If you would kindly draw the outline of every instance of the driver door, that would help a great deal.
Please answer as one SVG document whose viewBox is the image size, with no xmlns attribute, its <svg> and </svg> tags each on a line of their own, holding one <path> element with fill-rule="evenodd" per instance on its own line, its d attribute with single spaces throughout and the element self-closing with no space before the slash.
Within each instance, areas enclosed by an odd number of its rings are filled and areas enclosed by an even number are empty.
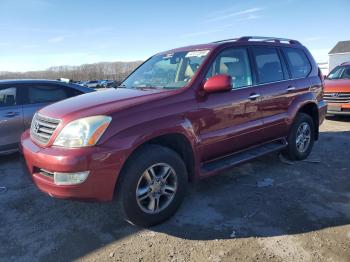
<svg viewBox="0 0 350 262">
<path fill-rule="evenodd" d="M 258 105 L 259 101 L 259 87 L 253 85 L 251 68 L 247 49 L 242 47 L 225 49 L 218 55 L 207 74 L 207 78 L 219 74 L 226 74 L 231 76 L 233 85 L 232 90 L 225 92 L 207 94 L 205 98 L 201 101 L 198 104 L 201 117 L 199 122 L 200 134 L 200 146 L 201 162 L 207 161 L 227 155 L 247 148 L 262 142 L 263 137 L 261 132 L 262 124 L 262 116 Z"/>
</svg>

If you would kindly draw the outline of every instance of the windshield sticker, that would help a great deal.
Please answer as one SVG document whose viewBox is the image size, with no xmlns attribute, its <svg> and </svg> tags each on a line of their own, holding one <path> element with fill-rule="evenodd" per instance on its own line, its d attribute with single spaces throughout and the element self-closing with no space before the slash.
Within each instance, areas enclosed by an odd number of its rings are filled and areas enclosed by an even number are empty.
<svg viewBox="0 0 350 262">
<path fill-rule="evenodd" d="M 197 51 L 191 51 L 187 53 L 185 57 L 201 57 L 206 56 L 209 52 L 211 50 L 201 50 Z"/>
<path fill-rule="evenodd" d="M 174 54 L 172 53 L 168 53 L 170 54 L 165 54 L 163 58 L 163 59 L 167 59 L 172 58 Z"/>
</svg>

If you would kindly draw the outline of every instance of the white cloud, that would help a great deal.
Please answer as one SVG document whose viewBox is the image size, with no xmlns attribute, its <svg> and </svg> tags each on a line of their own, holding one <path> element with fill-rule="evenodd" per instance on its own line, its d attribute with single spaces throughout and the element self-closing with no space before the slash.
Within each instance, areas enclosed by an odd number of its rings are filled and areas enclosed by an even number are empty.
<svg viewBox="0 0 350 262">
<path fill-rule="evenodd" d="M 66 38 L 63 36 L 59 36 L 52 38 L 48 39 L 48 42 L 51 43 L 57 43 L 61 42 Z"/>
<path fill-rule="evenodd" d="M 239 17 L 239 19 L 244 19 L 248 18 L 254 14 L 262 10 L 262 8 L 256 7 L 252 8 L 251 8 L 239 11 L 229 13 L 217 16 L 211 19 L 208 20 L 211 21 L 216 21 L 223 20 L 235 17 Z"/>
<path fill-rule="evenodd" d="M 308 37 L 301 40 L 303 42 L 308 42 L 306 43 L 310 42 L 314 42 L 319 40 L 323 38 L 319 36 L 315 36 L 313 37 Z"/>
<path fill-rule="evenodd" d="M 258 16 L 254 14 L 250 14 L 247 16 L 236 20 L 239 21 L 244 21 L 253 20 L 261 18 L 261 16 Z"/>
</svg>

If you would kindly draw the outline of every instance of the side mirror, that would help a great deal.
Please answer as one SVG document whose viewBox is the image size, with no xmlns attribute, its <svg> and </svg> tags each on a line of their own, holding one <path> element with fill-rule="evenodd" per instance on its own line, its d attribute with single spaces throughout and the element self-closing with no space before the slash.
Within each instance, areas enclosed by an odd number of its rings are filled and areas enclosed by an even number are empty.
<svg viewBox="0 0 350 262">
<path fill-rule="evenodd" d="M 219 92 L 228 91 L 232 89 L 232 80 L 231 76 L 224 74 L 219 74 L 221 75 L 216 75 L 207 79 L 207 80 L 204 84 L 203 88 L 205 92 L 210 93 Z"/>
</svg>

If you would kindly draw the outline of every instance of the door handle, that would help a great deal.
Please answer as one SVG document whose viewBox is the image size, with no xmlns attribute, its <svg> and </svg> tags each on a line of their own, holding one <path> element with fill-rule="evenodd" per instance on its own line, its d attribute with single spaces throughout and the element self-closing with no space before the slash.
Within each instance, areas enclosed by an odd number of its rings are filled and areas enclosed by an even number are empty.
<svg viewBox="0 0 350 262">
<path fill-rule="evenodd" d="M 17 112 L 7 112 L 3 115 L 6 117 L 13 117 L 19 115 L 19 113 Z"/>
<path fill-rule="evenodd" d="M 286 90 L 288 92 L 294 91 L 297 89 L 293 86 L 289 86 Z"/>
<path fill-rule="evenodd" d="M 251 100 L 255 100 L 260 97 L 260 94 L 256 94 L 254 93 L 250 95 L 249 98 Z"/>
</svg>

